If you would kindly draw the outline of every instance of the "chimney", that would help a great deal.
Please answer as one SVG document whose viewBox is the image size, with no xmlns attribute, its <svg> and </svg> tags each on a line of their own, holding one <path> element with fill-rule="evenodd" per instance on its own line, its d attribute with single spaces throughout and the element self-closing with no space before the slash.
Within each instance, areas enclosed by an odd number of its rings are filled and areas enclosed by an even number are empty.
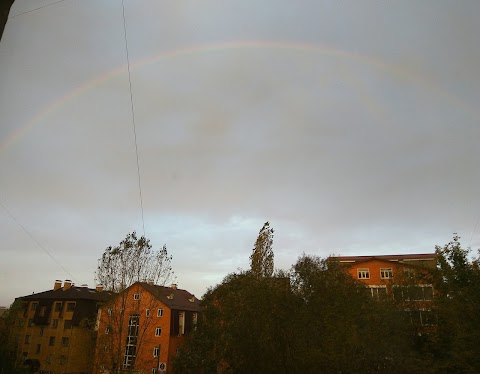
<svg viewBox="0 0 480 374">
<path fill-rule="evenodd" d="M 99 284 L 100 285 L 96 285 L 96 291 L 98 292 L 102 292 L 104 288 L 103 285 Z"/>
<path fill-rule="evenodd" d="M 171 288 L 176 290 L 177 288 L 177 284 L 173 283 L 172 285 L 171 283 Z"/>
<path fill-rule="evenodd" d="M 72 281 L 67 279 L 67 280 L 64 281 L 63 289 L 64 291 L 70 289 L 72 285 Z"/>
<path fill-rule="evenodd" d="M 54 290 L 57 290 L 61 288 L 62 286 L 62 281 L 60 280 L 55 280 L 54 286 Z"/>
</svg>

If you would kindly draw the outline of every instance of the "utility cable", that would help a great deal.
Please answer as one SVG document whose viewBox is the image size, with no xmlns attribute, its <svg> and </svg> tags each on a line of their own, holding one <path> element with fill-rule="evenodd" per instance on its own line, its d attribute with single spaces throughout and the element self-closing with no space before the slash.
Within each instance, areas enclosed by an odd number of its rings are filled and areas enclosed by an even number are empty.
<svg viewBox="0 0 480 374">
<path fill-rule="evenodd" d="M 58 0 L 56 2 L 41 6 L 37 8 L 27 11 L 17 14 L 13 15 L 8 17 L 8 19 L 14 18 L 22 15 L 36 11 L 43 8 L 49 7 L 49 6 L 57 4 L 61 2 L 63 2 L 66 0 Z"/>
<path fill-rule="evenodd" d="M 138 149 L 137 138 L 135 117 L 133 97 L 131 77 L 128 45 L 125 12 L 124 0 L 122 0 L 123 21 L 124 31 L 124 35 L 125 47 L 127 63 L 128 76 L 129 84 L 130 98 L 132 117 L 133 128 L 135 144 L 136 159 L 137 167 L 138 182 L 141 212 L 142 221 L 143 235 L 145 238 L 145 232 L 144 213 L 142 193 L 141 183 L 141 179 L 139 161 Z"/>
<path fill-rule="evenodd" d="M 76 277 L 73 276 L 55 257 L 42 245 L 40 243 L 24 226 L 20 223 L 6 207 L 0 202 L 0 205 L 5 211 L 12 220 L 13 221 L 30 237 L 32 241 L 48 255 L 65 273 L 69 275 L 72 280 L 76 281 Z"/>
</svg>

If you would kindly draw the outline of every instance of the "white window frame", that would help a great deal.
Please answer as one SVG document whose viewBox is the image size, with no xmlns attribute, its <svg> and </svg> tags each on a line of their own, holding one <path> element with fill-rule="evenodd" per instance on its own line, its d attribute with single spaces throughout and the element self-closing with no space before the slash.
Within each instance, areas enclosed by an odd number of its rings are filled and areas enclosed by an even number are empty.
<svg viewBox="0 0 480 374">
<path fill-rule="evenodd" d="M 162 332 L 162 328 L 160 327 L 156 327 L 155 334 L 156 337 L 160 337 Z"/>
<path fill-rule="evenodd" d="M 158 308 L 157 313 L 157 317 L 163 317 L 163 308 Z"/>
<path fill-rule="evenodd" d="M 357 272 L 358 279 L 370 279 L 370 273 L 369 268 L 359 268 L 358 267 Z"/>
<path fill-rule="evenodd" d="M 160 351 L 159 347 L 154 347 L 153 350 L 153 357 L 159 357 L 159 351 Z"/>
<path fill-rule="evenodd" d="M 146 309 L 145 314 L 146 317 L 150 317 L 150 309 Z"/>
<path fill-rule="evenodd" d="M 107 325 L 105 330 L 105 334 L 109 334 L 111 330 L 110 325 Z"/>
<path fill-rule="evenodd" d="M 383 279 L 393 279 L 393 269 L 391 268 L 380 268 L 380 278 Z"/>
<path fill-rule="evenodd" d="M 140 298 L 140 294 L 138 293 L 134 293 L 134 300 L 139 300 Z"/>
</svg>

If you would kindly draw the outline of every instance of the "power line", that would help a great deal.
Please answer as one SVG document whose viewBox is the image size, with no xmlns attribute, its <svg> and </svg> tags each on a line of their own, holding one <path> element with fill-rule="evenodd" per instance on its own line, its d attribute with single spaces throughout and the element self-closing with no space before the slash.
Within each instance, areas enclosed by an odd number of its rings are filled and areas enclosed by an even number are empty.
<svg viewBox="0 0 480 374">
<path fill-rule="evenodd" d="M 76 281 L 76 277 L 73 276 L 55 257 L 42 245 L 40 243 L 13 215 L 0 201 L 0 205 L 5 211 L 12 220 L 30 237 L 32 241 L 46 253 L 64 272 L 70 276 L 72 280 Z"/>
<path fill-rule="evenodd" d="M 8 19 L 14 18 L 22 15 L 36 11 L 40 9 L 42 9 L 50 6 L 53 5 L 57 4 L 61 2 L 63 2 L 66 0 L 58 0 L 56 2 L 41 6 L 37 8 L 27 11 L 17 14 L 13 15 L 8 17 Z"/>
<path fill-rule="evenodd" d="M 139 160 L 138 149 L 136 127 L 135 116 L 133 98 L 132 86 L 130 68 L 127 35 L 125 12 L 124 0 L 122 0 L 122 4 L 124 33 L 125 48 L 126 54 L 128 75 L 130 96 L 131 107 L 133 128 L 135 144 L 136 159 L 138 180 L 139 192 L 141 211 L 142 222 L 143 234 L 145 236 L 144 211 L 143 207 L 143 203 L 141 183 Z"/>
</svg>

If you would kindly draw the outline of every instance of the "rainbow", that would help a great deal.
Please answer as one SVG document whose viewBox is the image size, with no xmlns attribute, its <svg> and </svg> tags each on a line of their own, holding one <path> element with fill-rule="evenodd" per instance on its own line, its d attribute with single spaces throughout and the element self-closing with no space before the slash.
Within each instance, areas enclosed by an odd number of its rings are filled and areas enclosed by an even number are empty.
<svg viewBox="0 0 480 374">
<path fill-rule="evenodd" d="M 408 81 L 424 87 L 435 95 L 443 97 L 452 105 L 472 114 L 480 120 L 480 113 L 465 104 L 457 97 L 420 75 L 399 65 L 388 63 L 380 59 L 335 48 L 330 46 L 307 43 L 264 41 L 237 41 L 186 47 L 172 50 L 164 51 L 150 57 L 136 61 L 130 65 L 130 70 L 170 59 L 189 56 L 202 53 L 210 53 L 218 51 L 245 49 L 258 49 L 283 50 L 314 53 L 351 61 L 370 66 L 402 80 Z M 65 103 L 107 81 L 122 74 L 126 74 L 126 63 L 107 72 L 99 75 L 89 80 L 62 96 L 55 99 L 25 123 L 9 133 L 0 143 L 0 153 L 4 152 L 18 142 L 35 126 L 42 120 L 62 107 Z M 372 102 L 366 102 L 366 105 L 372 107 Z"/>
</svg>

